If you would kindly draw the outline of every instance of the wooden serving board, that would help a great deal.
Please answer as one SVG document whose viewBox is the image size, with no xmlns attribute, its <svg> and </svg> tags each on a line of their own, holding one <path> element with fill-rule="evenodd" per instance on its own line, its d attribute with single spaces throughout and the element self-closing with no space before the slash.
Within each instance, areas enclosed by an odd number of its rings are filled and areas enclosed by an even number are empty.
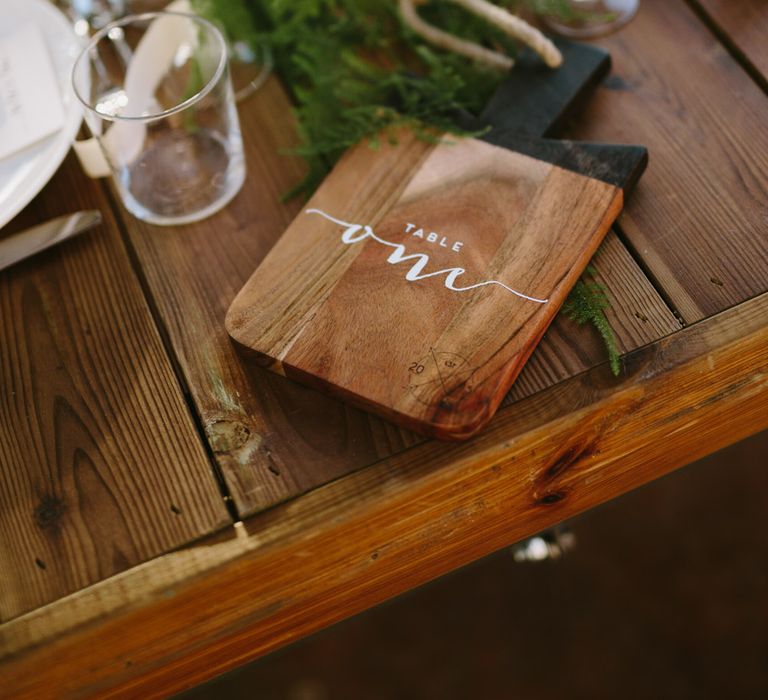
<svg viewBox="0 0 768 700">
<path fill-rule="evenodd" d="M 420 432 L 446 439 L 468 439 L 488 422 L 621 209 L 626 187 L 637 179 L 646 159 L 643 148 L 577 144 L 531 138 L 532 128 L 521 128 L 519 112 L 511 126 L 498 118 L 485 140 L 446 137 L 430 145 L 403 131 L 395 144 L 375 149 L 363 142 L 345 155 L 259 267 L 230 307 L 225 324 L 230 335 L 273 371 L 331 393 Z M 556 111 L 538 119 L 538 132 L 547 129 Z"/>
</svg>

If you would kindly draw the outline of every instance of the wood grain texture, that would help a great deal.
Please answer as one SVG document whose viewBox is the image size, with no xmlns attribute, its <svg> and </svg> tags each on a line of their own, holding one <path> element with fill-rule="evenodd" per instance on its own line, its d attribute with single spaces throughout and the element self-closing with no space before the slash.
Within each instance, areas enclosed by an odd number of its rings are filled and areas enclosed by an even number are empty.
<svg viewBox="0 0 768 700">
<path fill-rule="evenodd" d="M 129 261 L 100 186 L 85 177 L 71 157 L 38 198 L 4 230 L 4 234 L 79 208 L 97 208 L 104 214 L 103 226 L 0 273 L 0 619 L 6 620 L 103 579 L 231 523 L 209 463 Z"/>
<path fill-rule="evenodd" d="M 302 176 L 304 167 L 300 159 L 284 154 L 297 143 L 289 102 L 276 79 L 272 78 L 257 94 L 243 103 L 239 114 L 246 148 L 247 178 L 240 194 L 222 211 L 205 221 L 179 227 L 154 227 L 138 221 L 123 212 L 127 233 L 218 463 L 240 514 L 262 509 L 413 444 L 415 437 L 389 424 L 268 372 L 238 356 L 224 326 L 224 317 L 230 302 L 303 204 L 299 199 L 282 203 L 281 198 Z"/>
<path fill-rule="evenodd" d="M 398 144 L 373 151 L 366 142 L 346 154 L 259 267 L 230 307 L 226 321 L 229 334 L 276 372 L 331 393 L 421 433 L 445 439 L 468 439 L 486 425 L 620 210 L 624 193 L 617 187 L 522 154 L 473 139 L 447 138 L 427 152 L 425 144 L 401 136 Z"/>
<path fill-rule="evenodd" d="M 253 518 L 231 533 L 167 556 L 1 627 L 4 689 L 19 698 L 80 697 L 110 693 L 110 697 L 163 696 L 195 684 L 582 511 L 708 453 L 768 427 L 768 295 L 761 296 L 629 355 L 626 376 L 616 380 L 601 366 L 503 410 L 488 430 L 467 444 L 427 443 Z"/>
<path fill-rule="evenodd" d="M 747 63 L 749 67 L 762 77 L 763 86 L 768 85 L 768 6 L 764 0 L 693 0 L 693 5 L 703 9 L 716 32 L 724 38 L 739 58 Z"/>
<path fill-rule="evenodd" d="M 291 104 L 275 79 L 239 107 L 245 143 L 248 174 L 242 193 L 225 210 L 205 222 L 176 229 L 156 229 L 127 217 L 124 223 L 138 259 L 221 470 L 240 513 L 247 514 L 361 468 L 415 444 L 420 438 L 384 421 L 261 369 L 253 362 L 236 354 L 223 326 L 224 313 L 239 290 L 301 207 L 302 201 L 280 202 L 280 196 L 296 183 L 304 171 L 300 161 L 283 153 L 296 144 L 295 127 L 288 116 Z M 638 326 L 630 316 L 622 322 L 621 345 L 629 350 L 651 341 L 675 328 L 675 319 L 624 250 L 619 253 L 618 268 L 623 271 L 622 284 L 609 286 L 615 308 L 629 308 L 637 296 L 644 298 L 642 313 L 651 321 Z M 531 392 L 560 379 L 583 370 L 606 357 L 601 342 L 589 328 L 577 328 L 544 340 L 541 352 L 547 348 L 540 370 L 526 384 Z M 537 384 L 538 377 L 546 377 L 546 383 Z"/>
<path fill-rule="evenodd" d="M 644 0 L 637 16 L 622 30 L 597 42 L 611 52 L 614 73 L 596 92 L 568 130 L 569 137 L 588 140 L 644 143 L 651 154 L 648 168 L 632 197 L 620 223 L 622 233 L 665 296 L 688 323 L 703 318 L 764 291 L 768 277 L 768 238 L 766 231 L 768 200 L 768 98 L 684 3 L 664 0 Z"/>
</svg>

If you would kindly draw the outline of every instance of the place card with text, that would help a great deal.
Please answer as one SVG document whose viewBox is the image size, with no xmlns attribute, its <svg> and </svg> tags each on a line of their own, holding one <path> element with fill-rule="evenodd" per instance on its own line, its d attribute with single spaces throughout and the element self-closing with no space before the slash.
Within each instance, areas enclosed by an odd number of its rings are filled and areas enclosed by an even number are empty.
<svg viewBox="0 0 768 700">
<path fill-rule="evenodd" d="M 64 113 L 59 90 L 46 45 L 40 30 L 33 24 L 28 24 L 8 35 L 0 35 L 0 159 L 13 155 L 59 130 L 64 125 Z"/>
</svg>

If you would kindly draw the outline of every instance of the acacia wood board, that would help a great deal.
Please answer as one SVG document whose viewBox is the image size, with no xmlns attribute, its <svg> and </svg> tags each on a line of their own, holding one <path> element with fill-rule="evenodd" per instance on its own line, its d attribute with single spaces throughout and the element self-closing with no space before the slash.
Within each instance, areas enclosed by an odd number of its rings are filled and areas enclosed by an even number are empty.
<svg viewBox="0 0 768 700">
<path fill-rule="evenodd" d="M 448 138 L 431 147 L 401 133 L 397 145 L 373 150 L 365 143 L 349 152 L 285 233 L 232 304 L 227 317 L 227 330 L 237 342 L 258 354 L 269 369 L 340 396 L 413 429 L 442 438 L 467 438 L 487 423 L 621 209 L 624 191 L 619 187 L 480 140 Z"/>
<path fill-rule="evenodd" d="M 553 83 L 551 74 L 529 74 L 528 100 L 510 101 L 508 91 L 521 89 L 519 74 L 495 95 L 482 117 L 492 128 L 483 139 L 448 136 L 429 144 L 405 130 L 376 149 L 363 142 L 347 152 L 236 297 L 227 314 L 226 327 L 233 339 L 271 370 L 344 399 L 416 431 L 444 439 L 470 438 L 488 422 L 623 206 L 624 191 L 637 180 L 647 157 L 643 147 L 578 143 L 541 139 L 564 104 L 574 101 L 573 79 Z M 585 84 L 593 79 L 593 70 L 583 76 Z"/>
</svg>

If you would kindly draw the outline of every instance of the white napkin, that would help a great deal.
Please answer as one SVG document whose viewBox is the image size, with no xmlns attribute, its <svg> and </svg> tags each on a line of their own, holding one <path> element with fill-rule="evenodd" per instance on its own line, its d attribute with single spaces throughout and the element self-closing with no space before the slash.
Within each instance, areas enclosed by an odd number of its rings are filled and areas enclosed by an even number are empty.
<svg viewBox="0 0 768 700">
<path fill-rule="evenodd" d="M 0 159 L 11 156 L 63 128 L 65 117 L 57 81 L 42 34 L 35 24 L 31 23 L 22 26 L 11 34 L 0 35 Z"/>
</svg>

